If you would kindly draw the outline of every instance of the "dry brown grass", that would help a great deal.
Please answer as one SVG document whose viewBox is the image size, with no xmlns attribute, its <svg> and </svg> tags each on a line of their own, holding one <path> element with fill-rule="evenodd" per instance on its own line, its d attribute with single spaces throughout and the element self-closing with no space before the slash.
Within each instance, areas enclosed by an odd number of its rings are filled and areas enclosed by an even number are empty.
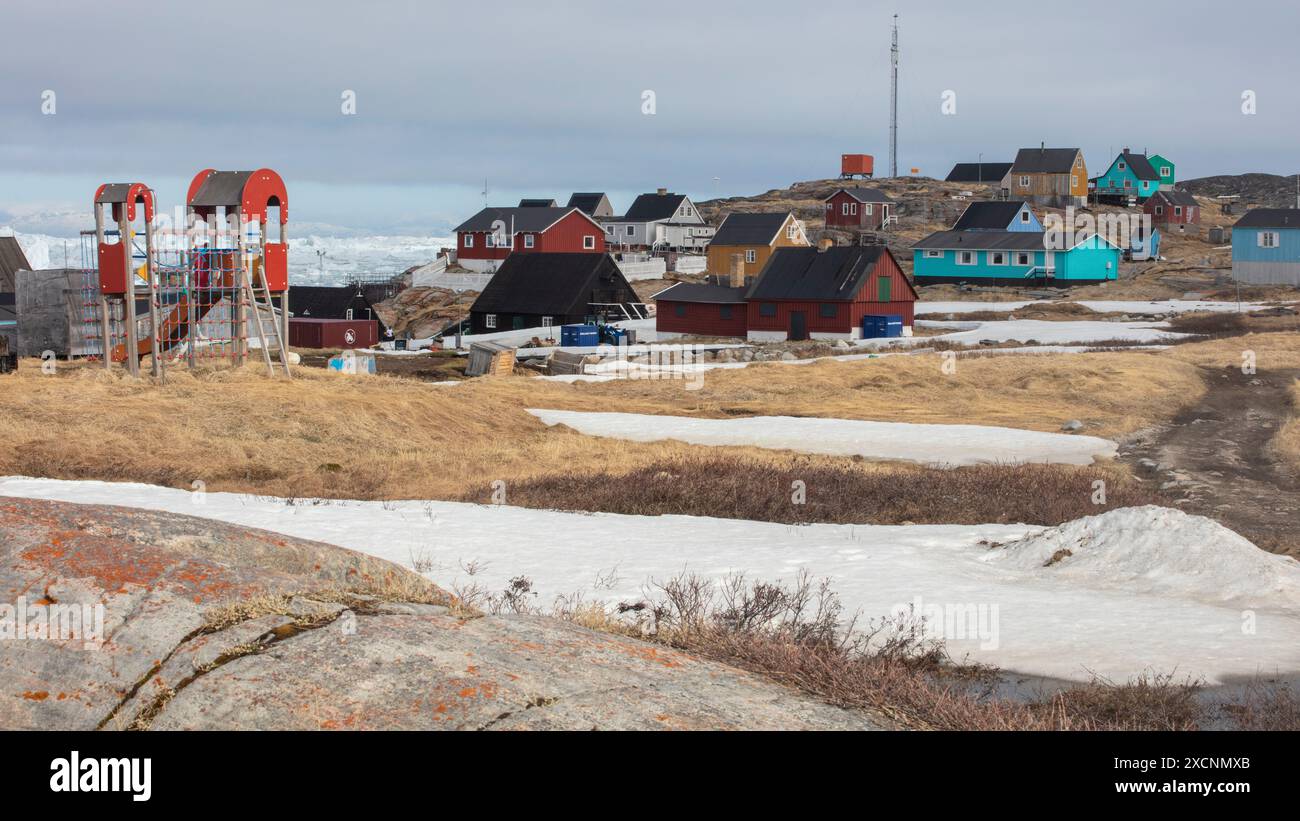
<svg viewBox="0 0 1300 821">
<path fill-rule="evenodd" d="M 200 479 L 209 490 L 253 492 L 281 496 L 375 499 L 453 497 L 494 478 L 517 482 L 562 472 L 625 473 L 650 464 L 685 458 L 699 449 L 673 442 L 641 444 L 586 437 L 564 428 L 547 428 L 523 410 L 530 407 L 712 416 L 775 414 L 946 423 L 976 423 L 1052 431 L 1072 417 L 1088 423 L 1087 434 L 1120 435 L 1169 416 L 1203 391 L 1196 367 L 1141 353 L 959 360 L 954 374 L 944 375 L 937 354 L 794 366 L 770 364 L 707 373 L 701 390 L 688 391 L 681 381 L 628 381 L 569 385 L 520 377 L 472 381 L 453 387 L 431 387 L 415 381 L 383 377 L 357 379 L 301 367 L 292 381 L 267 379 L 255 366 L 242 371 L 174 372 L 163 386 L 86 366 L 62 365 L 56 375 L 44 376 L 31 360 L 0 385 L 0 413 L 8 446 L 0 451 L 0 474 L 143 482 L 187 488 Z M 789 464 L 790 455 L 753 448 L 721 448 L 710 452 L 780 469 Z"/>
<path fill-rule="evenodd" d="M 1281 429 L 1273 442 L 1273 446 L 1279 454 L 1296 468 L 1300 470 L 1300 381 L 1293 386 L 1291 397 L 1293 412 L 1292 418 Z"/>
<path fill-rule="evenodd" d="M 1215 369 L 1229 367 L 1240 368 L 1243 363 L 1243 357 L 1246 352 L 1254 352 L 1257 369 L 1291 368 L 1300 367 L 1300 332 L 1271 332 L 1267 333 L 1253 333 L 1180 345 L 1159 354 L 1164 359 Z"/>
</svg>

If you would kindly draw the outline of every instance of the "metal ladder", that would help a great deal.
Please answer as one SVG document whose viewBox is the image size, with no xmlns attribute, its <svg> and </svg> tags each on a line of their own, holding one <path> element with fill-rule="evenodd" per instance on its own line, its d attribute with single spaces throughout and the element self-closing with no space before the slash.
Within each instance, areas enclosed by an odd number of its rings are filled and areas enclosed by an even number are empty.
<svg viewBox="0 0 1300 821">
<path fill-rule="evenodd" d="M 251 271 L 252 264 L 250 259 L 243 266 L 242 288 L 244 301 L 251 309 L 256 327 L 261 351 L 270 376 L 275 376 L 275 370 L 267 343 L 265 328 L 262 321 L 261 307 Z M 282 323 L 277 321 L 269 289 L 264 276 L 260 277 L 262 291 L 265 296 L 265 307 L 270 315 L 274 338 L 286 376 L 292 378 L 285 341 L 281 332 Z"/>
</svg>

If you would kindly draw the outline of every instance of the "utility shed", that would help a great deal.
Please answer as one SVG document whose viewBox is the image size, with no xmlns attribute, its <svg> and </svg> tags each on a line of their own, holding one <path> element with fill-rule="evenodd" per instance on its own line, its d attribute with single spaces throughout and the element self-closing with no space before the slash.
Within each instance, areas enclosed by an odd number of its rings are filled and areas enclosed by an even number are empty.
<svg viewBox="0 0 1300 821">
<path fill-rule="evenodd" d="M 476 342 L 471 345 L 465 373 L 469 376 L 508 376 L 512 374 L 515 362 L 515 348 L 490 341 L 488 342 Z"/>
<path fill-rule="evenodd" d="M 96 337 L 99 327 L 84 315 L 86 279 L 85 272 L 79 269 L 50 269 L 41 271 L 22 270 L 17 273 L 15 303 L 17 318 L 18 354 L 23 357 L 38 356 L 48 350 L 60 356 L 75 356 L 98 355 L 101 351 Z"/>
</svg>

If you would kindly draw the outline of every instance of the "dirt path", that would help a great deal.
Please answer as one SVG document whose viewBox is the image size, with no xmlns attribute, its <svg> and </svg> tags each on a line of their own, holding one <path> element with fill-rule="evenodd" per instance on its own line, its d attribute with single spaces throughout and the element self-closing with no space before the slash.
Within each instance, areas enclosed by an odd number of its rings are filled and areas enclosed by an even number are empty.
<svg viewBox="0 0 1300 821">
<path fill-rule="evenodd" d="M 1209 391 L 1198 404 L 1178 415 L 1170 425 L 1143 432 L 1121 446 L 1121 456 L 1134 465 L 1139 476 L 1158 484 L 1174 505 L 1188 512 L 1208 516 L 1252 540 L 1263 549 L 1300 558 L 1300 476 L 1271 452 L 1270 443 L 1282 424 L 1294 413 L 1289 390 L 1300 373 L 1299 369 L 1278 369 L 1245 376 L 1238 367 L 1205 371 Z"/>
</svg>

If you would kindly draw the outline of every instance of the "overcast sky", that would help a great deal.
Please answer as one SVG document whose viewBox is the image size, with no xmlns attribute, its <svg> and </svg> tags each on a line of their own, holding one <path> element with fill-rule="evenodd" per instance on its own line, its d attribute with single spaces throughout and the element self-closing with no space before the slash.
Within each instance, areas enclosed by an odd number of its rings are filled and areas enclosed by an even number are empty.
<svg viewBox="0 0 1300 821">
<path fill-rule="evenodd" d="M 291 229 L 438 234 L 480 208 L 485 178 L 491 204 L 513 204 L 521 196 L 567 197 L 574 190 L 607 190 L 621 210 L 635 193 L 662 186 L 697 197 L 746 194 L 836 174 L 841 152 L 870 152 L 887 172 L 890 20 L 901 12 L 900 170 L 942 177 L 957 160 L 1010 161 L 1021 145 L 1080 146 L 1094 175 L 1124 146 L 1163 154 L 1177 163 L 1179 178 L 1251 171 L 1295 174 L 1300 112 L 1300 58 L 1295 44 L 1300 12 L 1294 4 L 1173 2 L 1077 3 L 865 2 L 767 0 L 639 3 L 593 2 L 241 2 L 204 3 L 4 0 L 5 45 L 0 50 L 0 226 L 64 235 L 84 226 L 93 189 L 104 181 L 146 181 L 166 207 L 177 205 L 198 169 L 276 168 L 289 186 Z M 1257 114 L 1241 113 L 1245 90 L 1255 92 Z M 955 91 L 956 114 L 941 113 L 942 95 Z M 356 115 L 341 112 L 346 90 L 355 92 Z M 54 91 L 55 114 L 41 113 L 45 91 Z M 646 90 L 655 92 L 656 113 L 642 114 Z M 1141 56 L 1140 42 L 1154 33 L 1154 45 Z"/>
</svg>

